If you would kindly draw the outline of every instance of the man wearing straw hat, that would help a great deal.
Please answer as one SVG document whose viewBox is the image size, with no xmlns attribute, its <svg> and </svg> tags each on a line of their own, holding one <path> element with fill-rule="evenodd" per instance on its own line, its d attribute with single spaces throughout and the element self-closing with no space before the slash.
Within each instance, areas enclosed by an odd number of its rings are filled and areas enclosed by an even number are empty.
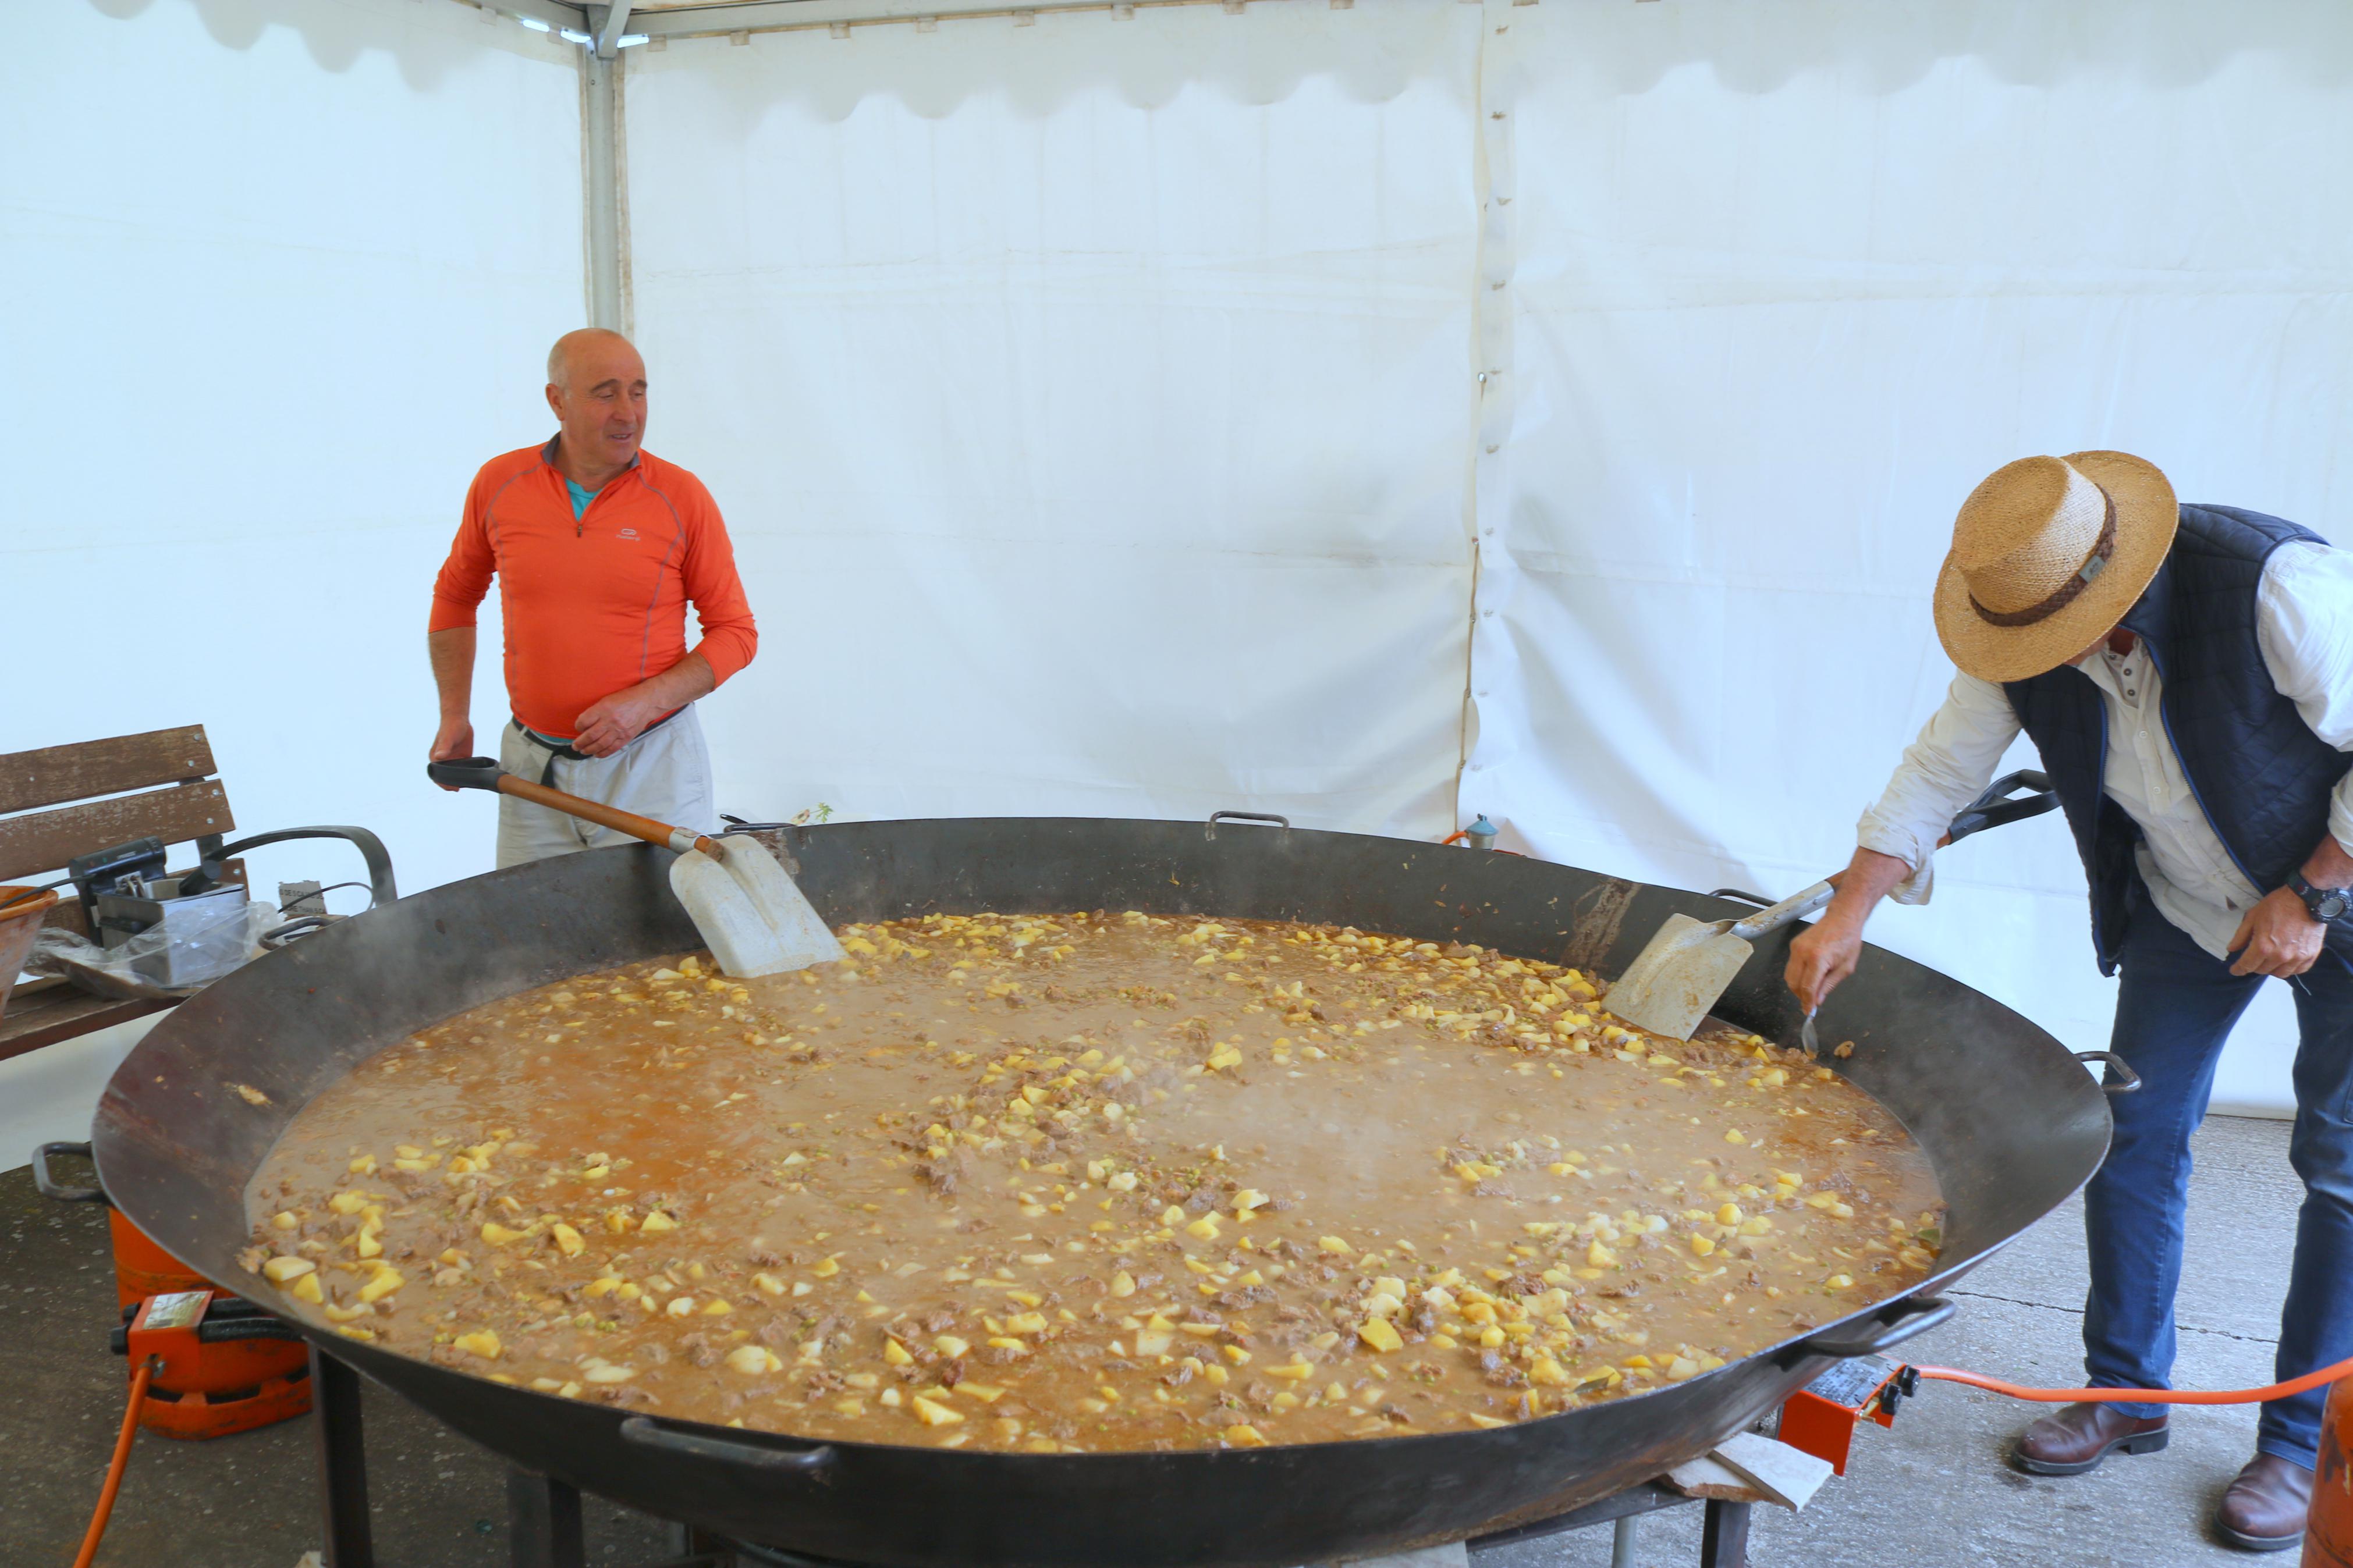
<svg viewBox="0 0 2353 1568">
<path fill-rule="evenodd" d="M 2021 730 L 2035 742 L 2090 879 L 2094 945 L 2103 973 L 2122 973 L 2113 1047 L 2142 1078 L 2139 1091 L 2112 1098 L 2116 1139 L 2085 1195 L 2091 1285 L 2084 1327 L 2090 1384 L 2123 1388 L 2168 1387 L 2192 1131 L 2202 1118 L 2221 1047 L 2266 975 L 2290 982 L 2300 1023 L 2291 1162 L 2306 1186 L 2275 1365 L 2282 1381 L 2353 1355 L 2353 929 L 2346 890 L 2353 879 L 2353 559 L 2295 523 L 2234 508 L 2179 504 L 2158 468 L 2124 453 L 2095 451 L 2014 461 L 1982 482 L 1961 507 L 1933 605 L 1939 638 L 1961 672 L 1859 828 L 1860 847 L 1826 915 L 1794 942 L 1787 983 L 1810 1009 L 1855 968 L 1865 919 L 1883 896 L 1924 902 L 1941 826 L 1982 789 Z M 2293 1547 L 2302 1539 L 2325 1390 L 2264 1406 L 2255 1456 L 2224 1493 L 2216 1525 L 2232 1543 L 2255 1552 Z M 2166 1406 L 2084 1402 L 2032 1423 L 2017 1443 L 2016 1463 L 2038 1475 L 2082 1474 L 2115 1452 L 2150 1454 L 2168 1443 Z"/>
</svg>

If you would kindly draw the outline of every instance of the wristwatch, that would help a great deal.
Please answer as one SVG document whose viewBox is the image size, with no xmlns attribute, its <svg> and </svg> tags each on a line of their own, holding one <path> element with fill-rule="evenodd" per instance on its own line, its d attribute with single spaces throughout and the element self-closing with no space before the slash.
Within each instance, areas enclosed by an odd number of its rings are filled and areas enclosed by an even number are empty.
<svg viewBox="0 0 2353 1568">
<path fill-rule="evenodd" d="M 2319 889 L 2310 884 L 2299 871 L 2292 875 L 2289 887 L 2302 900 L 2313 918 L 2324 923 L 2334 924 L 2340 922 L 2353 909 L 2353 890 L 2339 889 Z"/>
</svg>

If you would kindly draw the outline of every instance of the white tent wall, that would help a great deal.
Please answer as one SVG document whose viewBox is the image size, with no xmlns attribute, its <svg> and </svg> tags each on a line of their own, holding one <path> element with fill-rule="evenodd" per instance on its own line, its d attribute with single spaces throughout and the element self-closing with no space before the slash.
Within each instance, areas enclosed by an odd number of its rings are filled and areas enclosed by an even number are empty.
<svg viewBox="0 0 2353 1568">
<path fill-rule="evenodd" d="M 2344 367 L 2353 361 L 2353 13 L 2328 4 L 1977 3 L 1902 7 L 1837 0 L 1560 5 L 1515 9 L 1504 61 L 1518 172 L 1508 440 L 1482 471 L 1478 509 L 1486 552 L 1472 681 L 1478 729 L 1462 795 L 1546 856 L 1677 885 L 1787 893 L 1846 860 L 1855 821 L 1952 676 L 1928 618 L 1928 593 L 1958 500 L 1997 465 L 2029 453 L 2115 447 L 2165 466 L 2182 497 L 2274 511 L 2345 542 L 2353 486 L 2336 458 L 2353 434 Z M 2055 815 L 1949 850 L 1927 909 L 1883 910 L 1870 934 L 2016 1006 L 2078 1048 L 2106 1045 L 2114 989 L 2093 966 L 2081 869 Z M 2271 984 L 2224 1058 L 2216 1103 L 2273 1111 L 2288 1106 L 2295 1025 L 2286 988 Z"/>
<path fill-rule="evenodd" d="M 636 329 L 656 373 L 653 448 L 702 472 L 727 511 L 766 639 L 763 658 L 707 704 L 724 807 L 748 815 L 1286 812 L 1303 824 L 1430 837 L 1482 810 L 1545 856 L 1683 885 L 1787 890 L 1845 858 L 1854 819 L 1949 678 L 1927 620 L 1927 589 L 1957 500 L 2009 457 L 2105 444 L 2156 457 L 2189 496 L 2260 507 L 2337 535 L 2353 232 L 2346 229 L 2353 21 L 2333 3 L 1883 5 L 1825 0 L 1365 0 L 1345 11 L 1293 1 L 752 35 L 628 52 L 625 142 Z M 20 465 L 3 537 L 17 646 L 47 650 L 16 689 L 1 750 L 202 720 L 247 827 L 357 820 L 384 832 L 411 891 L 487 865 L 490 803 L 430 793 L 415 775 L 432 707 L 418 644 L 427 589 L 477 463 L 545 433 L 533 364 L 583 309 L 578 52 L 464 6 L 395 0 L 60 0 L 27 9 L 0 77 L 0 127 L 25 156 L 0 176 L 0 274 Z M 1959 847 L 1927 909 L 1883 913 L 1873 935 L 2008 1000 L 2079 1047 L 2105 1044 L 2110 989 L 2091 969 L 2079 869 L 2048 818 Z M 2221 1102 L 2276 1109 L 2288 1100 L 2285 994 L 2273 986 L 2226 1063 Z M 121 1042 L 0 1066 L 0 1159 L 27 1104 L 68 1101 Z M 500 710 L 489 605 L 477 718 Z M 1467 684 L 1473 748 L 1456 795 Z"/>
<path fill-rule="evenodd" d="M 10 45 L 0 62 L 0 285 L 12 303 L 0 330 L 13 471 L 0 505 L 0 559 L 14 662 L 0 752 L 198 721 L 206 726 L 241 829 L 357 822 L 382 834 L 410 891 L 485 868 L 488 825 L 420 776 L 436 712 L 422 643 L 429 588 L 475 466 L 497 450 L 544 437 L 537 361 L 583 311 L 579 80 L 575 50 L 459 6 L 395 0 L 47 0 L 10 7 Z M 102 1078 L 142 1025 L 0 1063 L 0 1167 L 38 1137 L 80 1136 Z M 252 865 L 265 896 L 280 876 L 361 876 L 349 847 L 322 843 L 262 850 Z"/>
<path fill-rule="evenodd" d="M 1479 12 L 1459 5 L 1382 0 L 1344 13 L 1293 5 L 1060 15 L 899 26 L 686 41 L 629 56 L 626 119 L 636 326 L 658 384 L 649 446 L 699 471 L 724 507 L 764 633 L 763 657 L 705 705 L 724 809 L 764 816 L 825 805 L 860 818 L 987 814 L 1201 816 L 1220 806 L 1286 813 L 1303 825 L 1435 837 L 1453 826 L 1471 573 L 1463 482 L 1471 438 L 1472 124 Z"/>
</svg>

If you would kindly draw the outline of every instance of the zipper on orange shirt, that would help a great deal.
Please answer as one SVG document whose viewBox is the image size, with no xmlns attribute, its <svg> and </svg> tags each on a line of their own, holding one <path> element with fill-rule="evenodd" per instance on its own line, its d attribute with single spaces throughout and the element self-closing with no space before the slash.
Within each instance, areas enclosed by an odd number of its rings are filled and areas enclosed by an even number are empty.
<svg viewBox="0 0 2353 1568">
<path fill-rule="evenodd" d="M 592 510 L 599 500 L 626 476 L 626 470 L 624 475 L 617 476 L 591 496 L 588 504 L 575 514 L 575 539 L 585 538 L 585 519 L 586 510 Z M 562 476 L 559 469 L 559 478 L 566 486 L 568 495 L 570 481 Z"/>
</svg>

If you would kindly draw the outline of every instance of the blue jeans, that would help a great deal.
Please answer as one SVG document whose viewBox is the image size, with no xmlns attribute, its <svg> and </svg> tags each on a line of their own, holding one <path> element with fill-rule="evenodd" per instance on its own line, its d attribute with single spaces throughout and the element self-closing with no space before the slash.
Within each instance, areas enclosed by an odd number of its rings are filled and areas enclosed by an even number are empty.
<svg viewBox="0 0 2353 1568">
<path fill-rule="evenodd" d="M 2116 1133 L 2107 1159 L 2086 1188 L 2086 1230 L 2092 1279 L 2084 1322 L 2087 1373 L 2093 1386 L 2167 1387 L 2177 1345 L 2172 1306 L 2182 1266 L 2183 1218 L 2191 1166 L 2189 1138 L 2205 1113 L 2216 1063 L 2227 1036 L 2263 982 L 2262 977 L 2236 977 L 2143 899 L 2137 900 L 2123 947 L 2121 986 L 2112 1047 L 2142 1078 L 2141 1090 L 2110 1098 Z M 2306 1185 L 2275 1365 L 2280 1381 L 2353 1355 L 2353 968 L 2331 951 L 2295 984 L 2301 1037 L 2293 1074 L 2297 1107 L 2289 1160 Z M 2258 1450 L 2313 1468 L 2326 1388 L 2264 1405 L 2259 1424 Z M 2135 1415 L 2156 1415 L 2162 1406 L 2126 1405 Z"/>
</svg>

